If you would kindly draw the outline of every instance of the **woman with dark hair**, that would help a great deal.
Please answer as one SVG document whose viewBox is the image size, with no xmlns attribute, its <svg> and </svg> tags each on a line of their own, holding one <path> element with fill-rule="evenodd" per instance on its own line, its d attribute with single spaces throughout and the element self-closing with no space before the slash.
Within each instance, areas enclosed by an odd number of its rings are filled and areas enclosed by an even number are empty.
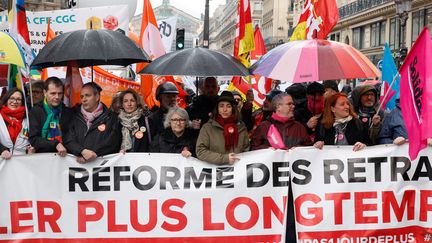
<svg viewBox="0 0 432 243">
<path fill-rule="evenodd" d="M 22 155 L 28 153 L 34 153 L 34 148 L 30 144 L 28 138 L 28 123 L 26 117 L 25 102 L 23 92 L 16 88 L 14 88 L 5 93 L 1 100 L 0 109 L 0 150 L 1 158 L 6 159 L 10 159 L 14 155 Z"/>
<path fill-rule="evenodd" d="M 164 120 L 164 124 L 165 130 L 161 133 L 157 134 L 152 144 L 151 149 L 152 152 L 169 153 L 181 153 L 182 156 L 187 158 L 195 154 L 195 148 L 198 132 L 198 130 L 192 129 L 190 128 L 191 124 L 187 111 L 184 109 L 176 106 L 169 109 L 166 115 Z"/>
<path fill-rule="evenodd" d="M 77 156 L 77 162 L 84 163 L 94 160 L 99 156 L 115 153 L 119 151 L 121 138 L 119 122 L 116 114 L 107 108 L 104 104 L 100 102 L 100 93 L 102 90 L 100 86 L 92 82 L 83 85 L 80 92 L 81 104 L 75 108 L 75 112 L 70 125 L 69 132 L 66 134 L 65 145 L 68 151 L 76 156 Z"/>
<path fill-rule="evenodd" d="M 149 152 L 149 148 L 151 140 L 151 133 L 149 117 L 148 117 L 150 112 L 146 106 L 144 106 L 140 96 L 132 89 L 127 90 L 123 91 L 119 94 L 119 100 L 120 108 L 118 117 L 121 125 L 122 140 L 120 148 L 121 152 Z"/>
<path fill-rule="evenodd" d="M 197 142 L 196 149 L 197 157 L 201 160 L 215 164 L 234 164 L 240 158 L 235 154 L 248 151 L 250 146 L 246 127 L 239 117 L 238 109 L 236 109 L 237 105 L 231 92 L 225 90 L 218 98 L 213 114 L 213 117 L 201 128 Z"/>
<path fill-rule="evenodd" d="M 367 131 L 365 131 L 361 122 L 355 113 L 352 105 L 345 94 L 341 93 L 337 93 L 327 98 L 321 123 L 317 130 L 314 145 L 317 148 L 322 149 L 324 145 L 354 145 L 353 151 L 357 151 L 365 148 L 368 141 L 368 136 Z"/>
</svg>

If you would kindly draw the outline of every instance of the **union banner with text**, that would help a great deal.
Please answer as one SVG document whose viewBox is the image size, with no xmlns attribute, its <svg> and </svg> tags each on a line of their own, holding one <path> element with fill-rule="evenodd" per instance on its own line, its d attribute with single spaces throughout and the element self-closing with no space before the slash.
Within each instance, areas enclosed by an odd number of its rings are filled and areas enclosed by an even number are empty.
<svg viewBox="0 0 432 243">
<path fill-rule="evenodd" d="M 424 149 L 415 161 L 408 160 L 407 146 L 391 146 L 372 146 L 358 152 L 353 152 L 351 147 L 339 147 L 327 146 L 322 151 L 308 146 L 287 151 L 261 150 L 240 154 L 240 160 L 234 166 L 209 164 L 193 158 L 186 159 L 177 154 L 131 153 L 106 156 L 88 164 L 78 164 L 73 156 L 62 158 L 53 154 L 40 154 L 14 157 L 9 161 L 0 160 L 0 241 L 33 242 L 39 241 L 62 242 L 76 241 L 93 242 L 104 240 L 130 242 L 284 242 L 285 237 L 289 179 L 292 186 L 297 235 L 299 242 L 308 243 L 379 243 L 432 242 L 432 169 L 429 157 L 432 153 L 432 149 Z"/>
</svg>

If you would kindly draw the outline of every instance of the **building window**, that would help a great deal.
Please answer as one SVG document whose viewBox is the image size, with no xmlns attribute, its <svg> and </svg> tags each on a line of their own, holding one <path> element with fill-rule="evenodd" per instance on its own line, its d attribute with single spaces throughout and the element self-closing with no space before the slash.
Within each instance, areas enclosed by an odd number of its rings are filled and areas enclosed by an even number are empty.
<svg viewBox="0 0 432 243">
<path fill-rule="evenodd" d="M 377 47 L 385 44 L 385 23 L 384 21 L 382 22 L 378 22 L 371 25 L 371 47 Z"/>
<path fill-rule="evenodd" d="M 412 42 L 413 44 L 416 40 L 421 31 L 426 24 L 426 11 L 427 10 L 423 9 L 412 13 Z"/>
<path fill-rule="evenodd" d="M 262 2 L 260 1 L 254 1 L 254 5 L 253 10 L 256 11 L 261 11 L 262 9 Z"/>
<path fill-rule="evenodd" d="M 397 17 L 395 17 L 390 20 L 390 31 L 389 46 L 391 50 L 398 50 L 400 47 L 400 41 L 401 39 L 399 35 L 400 31 L 400 26 L 399 21 Z"/>
<path fill-rule="evenodd" d="M 365 45 L 364 34 L 364 27 L 353 28 L 353 47 L 355 47 L 357 49 L 363 49 Z"/>
</svg>

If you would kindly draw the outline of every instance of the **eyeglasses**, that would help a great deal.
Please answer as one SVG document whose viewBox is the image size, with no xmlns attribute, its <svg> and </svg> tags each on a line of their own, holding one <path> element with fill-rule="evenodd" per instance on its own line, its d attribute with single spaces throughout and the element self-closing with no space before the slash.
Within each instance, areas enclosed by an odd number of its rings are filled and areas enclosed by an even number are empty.
<svg viewBox="0 0 432 243">
<path fill-rule="evenodd" d="M 185 123 L 186 121 L 186 119 L 176 118 L 171 119 L 169 120 L 174 123 L 174 122 Z"/>
<path fill-rule="evenodd" d="M 14 98 L 12 97 L 8 99 L 12 102 L 21 103 L 22 101 L 22 99 L 20 98 Z"/>
<path fill-rule="evenodd" d="M 238 102 L 242 102 L 242 99 L 238 98 L 237 99 L 233 99 Z"/>
</svg>

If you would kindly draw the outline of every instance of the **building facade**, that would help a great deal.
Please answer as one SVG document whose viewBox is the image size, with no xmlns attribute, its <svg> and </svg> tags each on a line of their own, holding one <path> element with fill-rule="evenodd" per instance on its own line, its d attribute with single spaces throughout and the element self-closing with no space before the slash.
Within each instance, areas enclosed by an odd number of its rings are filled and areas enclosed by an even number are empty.
<svg viewBox="0 0 432 243">
<path fill-rule="evenodd" d="M 236 34 L 236 24 L 238 15 L 237 10 L 237 1 L 227 0 L 225 4 L 218 7 L 213 14 L 212 18 L 210 18 L 210 39 L 210 43 L 209 48 L 221 51 L 232 55 L 234 50 L 234 41 Z M 254 27 L 257 26 L 261 27 L 262 21 L 262 0 L 250 0 L 252 24 Z"/>
<path fill-rule="evenodd" d="M 65 7 L 67 3 L 65 1 L 61 0 L 26 0 L 25 3 L 25 7 L 27 11 L 48 11 L 60 9 Z M 8 0 L 0 0 L 0 11 L 6 10 L 8 7 Z"/>
<path fill-rule="evenodd" d="M 173 16 L 177 16 L 177 21 L 176 28 L 185 28 L 185 42 L 184 40 L 185 48 L 191 48 L 195 46 L 198 38 L 199 32 L 202 29 L 203 21 L 185 12 L 170 5 L 170 0 L 164 0 L 161 5 L 153 9 L 157 21 L 162 20 L 169 18 Z M 142 14 L 132 17 L 130 25 L 133 32 L 139 37 L 141 26 Z M 171 51 L 175 51 L 175 41 L 173 41 Z"/>
<path fill-rule="evenodd" d="M 396 12 L 396 6 L 394 0 L 339 0 L 338 2 L 340 19 L 333 31 L 329 36 L 329 39 L 343 42 L 351 45 L 365 54 L 373 63 L 377 64 L 382 58 L 384 44 L 388 43 L 390 48 L 393 52 L 396 58 L 399 54 L 400 47 L 406 46 L 409 50 L 414 43 L 423 27 L 427 25 L 432 28 L 432 1 L 428 0 L 413 0 L 411 10 L 408 15 L 404 32 Z"/>
<path fill-rule="evenodd" d="M 291 0 L 264 0 L 263 3 L 262 34 L 267 50 L 271 49 L 280 44 L 284 43 L 288 41 L 290 32 L 292 32 L 293 22 L 293 13 L 292 9 L 293 1 Z"/>
</svg>

